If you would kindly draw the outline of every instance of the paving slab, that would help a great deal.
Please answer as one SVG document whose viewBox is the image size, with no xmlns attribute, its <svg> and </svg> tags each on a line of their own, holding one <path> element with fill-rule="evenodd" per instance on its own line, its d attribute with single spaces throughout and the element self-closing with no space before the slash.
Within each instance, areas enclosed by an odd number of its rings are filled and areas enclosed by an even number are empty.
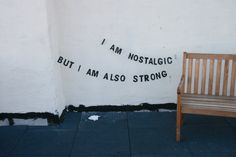
<svg viewBox="0 0 236 157">
<path fill-rule="evenodd" d="M 191 125 L 185 124 L 182 129 L 182 141 L 187 142 L 190 149 L 190 151 L 194 154 L 218 154 L 220 157 L 220 154 L 228 153 L 232 153 L 236 155 L 236 134 L 232 127 L 229 126 L 225 120 L 225 124 L 221 124 L 224 118 L 216 118 L 218 119 L 212 121 L 215 121 L 208 125 L 204 125 L 198 124 L 196 123 Z"/>
<path fill-rule="evenodd" d="M 226 118 L 226 120 L 229 124 L 234 130 L 236 133 L 236 118 Z"/>
<path fill-rule="evenodd" d="M 205 153 L 197 153 L 193 154 L 193 157 L 235 157 L 236 155 L 234 152 L 230 152 L 218 153 L 220 152 L 216 153 L 209 153 L 203 152 Z"/>
<path fill-rule="evenodd" d="M 129 139 L 127 125 L 126 113 L 100 112 L 101 113 L 93 112 L 83 113 L 81 119 L 79 130 L 77 134 L 76 138 L 72 152 L 72 156 L 87 156 L 85 155 L 92 156 L 129 156 L 130 153 L 129 148 Z M 93 115 L 97 115 L 101 117 L 96 121 L 89 120 L 88 117 Z"/>
<path fill-rule="evenodd" d="M 11 155 L 7 157 L 70 157 L 67 155 L 42 155 L 44 156 L 40 155 Z"/>
<path fill-rule="evenodd" d="M 184 153 L 186 154 L 158 154 L 146 155 L 148 154 L 142 155 L 132 155 L 132 157 L 191 157 L 193 156 L 189 153 Z"/>
<path fill-rule="evenodd" d="M 235 118 L 214 117 L 206 116 L 184 115 L 184 125 L 182 129 L 182 139 L 180 143 L 175 143 L 175 123 L 176 113 L 174 112 L 88 112 L 70 112 L 65 114 L 65 118 L 63 123 L 59 125 L 45 126 L 8 126 L 0 127 L 0 157 L 76 157 L 138 157 L 190 157 L 194 156 L 199 157 L 203 156 L 221 157 L 225 156 L 230 157 L 236 157 L 236 122 Z M 100 116 L 96 121 L 89 120 L 89 117 L 95 115 Z"/>
<path fill-rule="evenodd" d="M 70 153 L 72 146 L 73 140 L 75 133 L 74 131 L 66 131 L 59 129 L 44 129 L 46 130 L 39 128 L 41 129 L 31 129 L 27 131 L 21 139 L 16 147 L 11 153 L 12 156 L 22 155 L 23 156 L 48 156 L 70 155 L 68 154 Z"/>
<path fill-rule="evenodd" d="M 0 156 L 8 156 L 11 151 L 15 148 L 20 139 L 27 129 L 27 126 L 1 126 L 0 129 Z"/>
<path fill-rule="evenodd" d="M 64 120 L 63 121 L 59 126 L 59 128 L 66 129 L 76 130 L 78 125 L 79 125 L 81 118 L 82 113 L 80 112 L 66 112 L 64 116 Z"/>
<path fill-rule="evenodd" d="M 163 128 L 137 129 L 138 128 L 132 129 L 131 127 L 130 132 L 131 149 L 132 155 L 143 155 L 164 154 L 170 154 L 183 155 L 183 156 L 187 155 L 191 155 L 186 143 L 182 142 L 183 143 L 176 143 L 175 140 L 175 132 L 173 128 L 168 130 Z"/>
<path fill-rule="evenodd" d="M 174 112 L 171 113 L 167 112 L 161 112 L 163 113 L 157 112 L 128 112 L 128 116 L 129 128 L 166 128 L 172 127 L 172 129 L 175 125 L 176 119 L 175 121 L 176 113 Z"/>
</svg>

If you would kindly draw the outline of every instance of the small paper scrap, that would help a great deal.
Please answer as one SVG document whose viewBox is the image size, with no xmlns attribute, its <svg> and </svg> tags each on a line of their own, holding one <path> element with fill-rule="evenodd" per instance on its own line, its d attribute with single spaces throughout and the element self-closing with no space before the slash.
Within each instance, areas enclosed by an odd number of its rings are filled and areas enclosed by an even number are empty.
<svg viewBox="0 0 236 157">
<path fill-rule="evenodd" d="M 88 118 L 88 119 L 93 121 L 97 121 L 98 120 L 100 116 L 96 115 L 93 115 Z"/>
</svg>

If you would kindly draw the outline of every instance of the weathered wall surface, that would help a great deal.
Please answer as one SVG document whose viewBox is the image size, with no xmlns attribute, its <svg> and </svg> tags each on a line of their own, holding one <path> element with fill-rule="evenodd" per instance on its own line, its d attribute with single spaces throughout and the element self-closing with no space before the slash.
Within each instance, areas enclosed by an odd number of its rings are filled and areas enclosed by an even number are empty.
<svg viewBox="0 0 236 157">
<path fill-rule="evenodd" d="M 87 106 L 96 105 L 115 105 L 149 103 L 163 103 L 176 102 L 176 89 L 181 73 L 181 60 L 183 51 L 223 53 L 236 53 L 236 11 L 234 7 L 236 2 L 232 0 L 182 0 L 178 1 L 164 0 L 96 0 L 39 0 L 35 1 L 27 0 L 8 0 L 10 1 L 0 0 L 0 71 L 1 75 L 0 82 L 0 112 L 6 112 L 10 113 L 41 112 L 61 113 L 65 106 L 71 104 L 76 106 L 82 104 Z"/>
<path fill-rule="evenodd" d="M 61 110 L 59 111 L 62 100 L 59 99 L 57 95 L 57 81 L 58 77 L 53 76 L 56 74 L 54 63 L 55 64 L 51 49 L 48 26 L 48 17 L 46 5 L 46 0 L 40 0 L 35 1 L 25 0 L 20 1 L 16 0 L 10 0 L 8 1 L 0 1 L 0 68 L 1 77 L 0 80 L 0 112 L 14 113 L 37 112 L 50 112 L 56 114 L 60 114 Z"/>
<path fill-rule="evenodd" d="M 138 104 L 143 102 L 154 103 L 159 103 L 176 102 L 176 89 L 181 72 L 181 60 L 183 51 L 223 53 L 236 53 L 236 48 L 235 44 L 236 38 L 236 13 L 234 7 L 236 3 L 232 0 L 220 1 L 222 0 L 212 0 L 208 1 L 200 0 L 183 0 L 179 1 L 161 0 L 128 0 L 112 1 L 102 0 L 98 1 L 90 0 L 64 0 L 57 3 L 57 8 L 60 24 L 60 51 L 63 58 L 59 59 L 64 85 L 64 91 L 67 103 L 75 105 L 81 104 L 88 105 L 105 105 Z M 159 58 L 171 59 L 165 65 Z M 64 61 L 67 66 L 62 65 Z M 162 73 L 159 77 L 159 72 Z"/>
</svg>

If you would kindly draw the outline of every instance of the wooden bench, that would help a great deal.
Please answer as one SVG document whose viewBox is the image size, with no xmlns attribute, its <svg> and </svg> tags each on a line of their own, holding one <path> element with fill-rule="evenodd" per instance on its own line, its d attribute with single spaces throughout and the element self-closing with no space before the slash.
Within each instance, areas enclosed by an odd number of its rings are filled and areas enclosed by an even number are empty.
<svg viewBox="0 0 236 157">
<path fill-rule="evenodd" d="M 183 113 L 194 114 L 206 115 L 219 116 L 232 117 L 236 117 L 236 98 L 235 94 L 236 86 L 236 54 L 210 54 L 192 53 L 188 53 L 184 52 L 183 58 L 182 75 L 180 83 L 177 90 L 177 101 L 176 136 L 176 141 L 179 142 L 181 137 L 181 127 L 183 123 Z"/>
</svg>

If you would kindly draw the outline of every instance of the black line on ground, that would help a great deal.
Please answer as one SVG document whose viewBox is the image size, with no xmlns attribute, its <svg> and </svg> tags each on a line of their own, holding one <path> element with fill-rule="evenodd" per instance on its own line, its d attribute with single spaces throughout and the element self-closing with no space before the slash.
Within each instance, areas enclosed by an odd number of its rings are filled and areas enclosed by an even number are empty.
<svg viewBox="0 0 236 157">
<path fill-rule="evenodd" d="M 79 127 L 81 119 L 82 114 L 80 114 L 79 118 L 78 116 L 79 120 L 79 121 L 77 125 L 76 124 L 76 129 L 74 135 L 72 143 L 72 146 L 69 153 L 69 157 L 71 157 L 72 153 L 74 147 L 77 134 L 79 131 Z"/>
</svg>

